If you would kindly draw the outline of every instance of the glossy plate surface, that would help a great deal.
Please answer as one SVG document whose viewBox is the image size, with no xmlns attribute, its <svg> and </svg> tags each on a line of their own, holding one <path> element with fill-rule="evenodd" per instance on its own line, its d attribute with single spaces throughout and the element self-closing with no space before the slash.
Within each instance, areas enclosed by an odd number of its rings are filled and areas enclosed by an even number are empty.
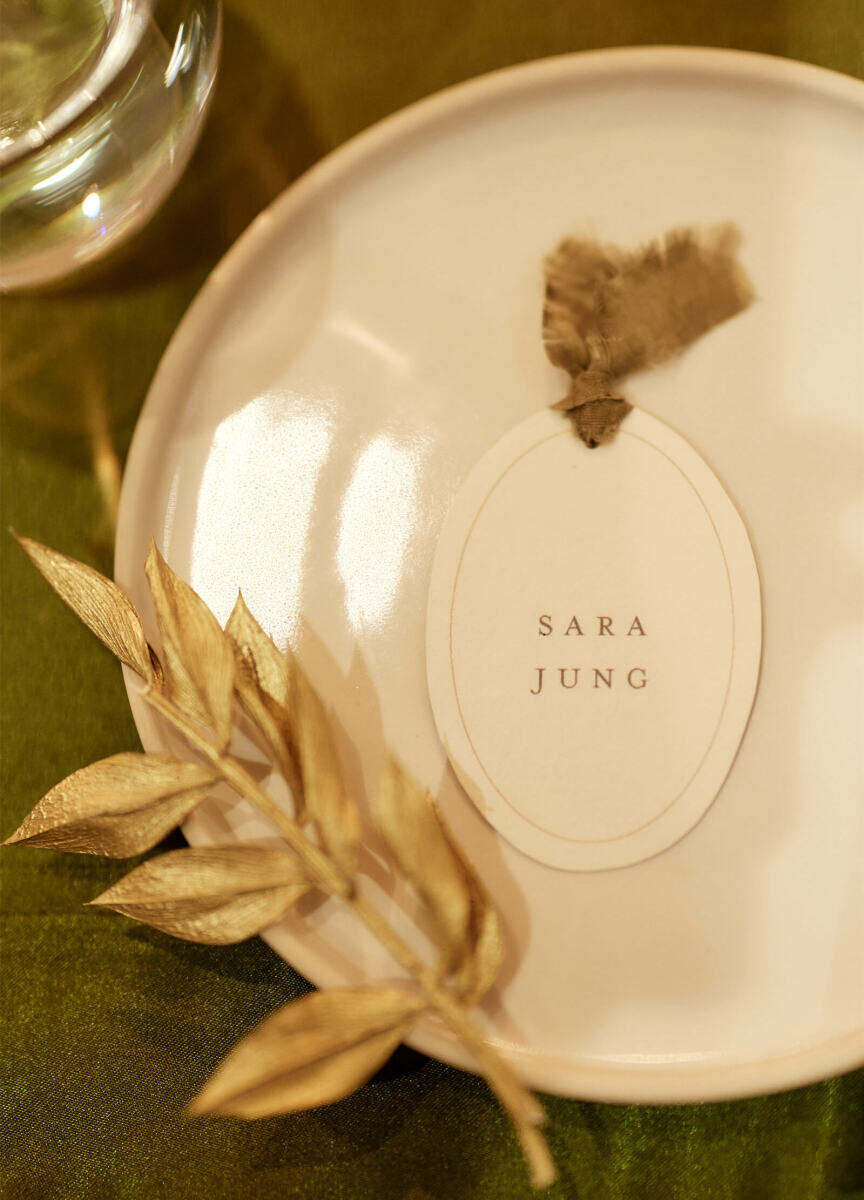
<svg viewBox="0 0 864 1200">
<path fill-rule="evenodd" d="M 348 776 L 359 795 L 375 782 L 386 744 L 437 794 L 450 824 L 497 897 L 512 935 L 509 961 L 484 1016 L 491 1034 L 536 1088 L 606 1100 L 671 1102 L 745 1095 L 799 1084 L 864 1063 L 864 806 L 861 802 L 864 662 L 862 507 L 864 246 L 864 88 L 855 81 L 795 63 L 717 51 L 642 49 L 585 54 L 518 67 L 456 88 L 389 119 L 327 158 L 262 215 L 210 277 L 167 350 L 141 417 L 124 481 L 116 575 L 146 609 L 143 562 L 151 536 L 224 620 L 239 588 L 275 639 L 294 645 L 337 718 Z M 761 576 L 764 621 L 762 673 L 749 727 L 726 783 L 700 824 L 668 851 L 632 867 L 588 873 L 555 870 L 525 857 L 487 826 L 447 768 L 427 697 L 424 651 L 426 600 L 436 536 L 461 480 L 496 438 L 561 395 L 564 377 L 547 363 L 539 337 L 542 255 L 573 229 L 630 246 L 676 225 L 735 220 L 759 300 L 746 314 L 710 333 L 675 363 L 632 380 L 630 398 L 680 432 L 715 471 L 747 525 Z M 331 904 L 270 931 L 271 945 L 319 985 L 392 974 L 386 956 Z M 226 796 L 187 824 L 191 842 L 267 832 L 255 815 Z M 369 894 L 400 922 L 409 900 L 378 870 Z M 417 1047 L 464 1066 L 458 1046 L 432 1028 L 415 1037 Z M 130 699 L 146 747 L 166 745 L 131 682 Z"/>
</svg>

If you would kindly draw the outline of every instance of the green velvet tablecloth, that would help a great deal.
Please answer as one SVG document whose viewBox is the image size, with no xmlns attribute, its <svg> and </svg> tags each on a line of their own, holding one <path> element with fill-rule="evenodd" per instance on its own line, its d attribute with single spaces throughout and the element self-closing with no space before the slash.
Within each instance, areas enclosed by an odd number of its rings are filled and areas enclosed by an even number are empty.
<svg viewBox="0 0 864 1200">
<path fill-rule="evenodd" d="M 223 62 L 213 112 L 193 164 L 171 200 L 122 258 L 91 280 L 48 293 L 6 299 L 2 306 L 2 522 L 110 571 L 112 534 L 93 467 L 92 412 L 105 409 L 111 437 L 123 455 L 155 366 L 182 314 L 208 272 L 255 214 L 310 164 L 360 129 L 421 96 L 494 67 L 555 53 L 617 44 L 674 43 L 732 46 L 795 57 L 859 76 L 864 74 L 864 8 L 859 0 L 580 0 L 232 0 L 227 10 Z M 448 1200 L 525 1197 L 530 1193 L 506 1122 L 480 1081 L 403 1049 L 363 1092 L 338 1106 L 280 1120 L 185 1122 L 179 1112 L 227 1050 L 281 1000 L 300 994 L 307 984 L 257 940 L 223 950 L 178 942 L 117 917 L 81 907 L 127 869 L 125 864 L 18 848 L 3 851 L 2 1033 L 4 1082 L 0 1096 L 0 1189 L 9 1200 L 125 1200 L 131 1198 Z M 676 1108 L 619 1107 L 550 1098 L 551 1140 L 563 1177 L 549 1195 L 587 1200 L 833 1200 L 864 1196 L 864 1071 L 768 1099 Z M 117 665 L 49 592 L 9 537 L 2 537 L 2 830 L 7 834 L 50 786 L 78 766 L 138 744 Z"/>
</svg>

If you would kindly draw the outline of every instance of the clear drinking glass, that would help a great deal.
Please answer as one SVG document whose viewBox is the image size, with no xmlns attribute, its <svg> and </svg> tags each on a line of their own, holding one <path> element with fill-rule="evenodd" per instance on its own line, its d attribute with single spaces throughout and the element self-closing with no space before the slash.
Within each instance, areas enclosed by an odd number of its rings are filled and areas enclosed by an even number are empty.
<svg viewBox="0 0 864 1200">
<path fill-rule="evenodd" d="M 5 290 L 53 281 L 98 257 L 146 221 L 179 177 L 192 151 L 212 92 L 220 44 L 221 8 L 219 0 L 0 0 L 0 289 Z"/>
</svg>

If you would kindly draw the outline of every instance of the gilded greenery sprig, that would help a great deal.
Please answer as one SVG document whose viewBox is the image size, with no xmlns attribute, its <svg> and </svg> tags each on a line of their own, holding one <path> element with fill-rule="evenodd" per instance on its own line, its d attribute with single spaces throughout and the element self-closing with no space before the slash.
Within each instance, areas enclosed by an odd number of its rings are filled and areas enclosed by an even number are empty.
<svg viewBox="0 0 864 1200">
<path fill-rule="evenodd" d="M 405 983 L 383 983 L 314 992 L 277 1010 L 232 1050 L 187 1111 L 255 1118 L 334 1103 L 359 1087 L 380 1068 L 422 1014 L 433 1014 L 456 1035 L 512 1120 L 536 1188 L 547 1187 L 557 1174 L 541 1130 L 545 1111 L 483 1036 L 469 1012 L 494 982 L 503 960 L 500 921 L 490 897 L 445 827 L 430 796 L 393 760 L 387 763 L 372 813 L 375 826 L 397 868 L 412 885 L 427 914 L 436 951 L 434 961 L 423 960 L 357 891 L 358 861 L 364 830 L 358 807 L 344 785 L 325 707 L 294 656 L 279 650 L 239 598 L 224 630 L 203 601 L 151 547 L 146 566 L 161 642 L 160 654 L 149 644 L 134 606 L 120 587 L 85 565 L 23 537 L 18 541 L 52 587 L 112 652 L 144 680 L 146 701 L 185 739 L 195 757 L 183 760 L 159 754 L 122 753 L 78 771 L 49 791 L 6 842 L 126 858 L 151 848 L 190 814 L 217 783 L 226 783 L 273 821 L 281 836 L 281 845 L 246 843 L 176 850 L 145 861 L 92 902 L 181 938 L 209 944 L 230 944 L 260 932 L 280 919 L 303 896 L 314 889 L 346 904 L 409 976 Z M 290 814 L 261 787 L 230 749 L 239 712 L 246 716 L 262 749 L 288 782 L 294 802 Z"/>
</svg>

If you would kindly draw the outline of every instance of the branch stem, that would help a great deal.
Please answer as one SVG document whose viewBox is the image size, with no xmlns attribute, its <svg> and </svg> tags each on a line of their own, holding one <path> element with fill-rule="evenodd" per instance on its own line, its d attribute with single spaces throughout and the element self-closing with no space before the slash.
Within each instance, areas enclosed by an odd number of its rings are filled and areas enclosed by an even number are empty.
<svg viewBox="0 0 864 1200">
<path fill-rule="evenodd" d="M 351 894 L 352 886 L 326 854 L 306 836 L 301 828 L 273 799 L 235 759 L 223 753 L 173 704 L 161 693 L 153 689 L 146 693 L 146 700 L 181 733 L 223 777 L 236 792 L 250 800 L 275 824 L 286 841 L 298 855 L 312 875 L 331 894 L 344 898 Z"/>
</svg>

